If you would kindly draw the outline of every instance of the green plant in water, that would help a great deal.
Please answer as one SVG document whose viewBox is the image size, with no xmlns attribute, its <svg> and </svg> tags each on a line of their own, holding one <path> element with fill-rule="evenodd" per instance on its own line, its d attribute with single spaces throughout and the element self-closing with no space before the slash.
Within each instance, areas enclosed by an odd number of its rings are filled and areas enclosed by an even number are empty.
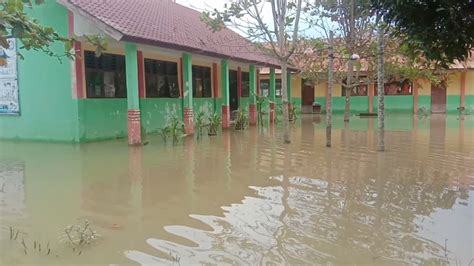
<svg viewBox="0 0 474 266">
<path fill-rule="evenodd" d="M 283 115 L 283 109 L 282 105 L 276 105 L 276 102 L 275 105 L 275 123 L 279 123 L 280 122 L 279 117 L 279 116 Z"/>
<path fill-rule="evenodd" d="M 217 135 L 217 131 L 219 126 L 221 123 L 221 119 L 220 115 L 215 112 L 215 113 L 208 118 L 208 134 L 209 136 L 213 136 Z"/>
<path fill-rule="evenodd" d="M 248 116 L 247 112 L 243 109 L 239 108 L 240 109 L 236 110 L 235 120 L 235 124 L 234 128 L 237 130 L 244 130 L 246 127 L 248 123 Z"/>
<path fill-rule="evenodd" d="M 291 106 L 290 104 L 289 113 L 289 121 L 296 121 L 297 119 L 297 108 L 295 106 L 295 101 Z"/>
<path fill-rule="evenodd" d="M 159 134 L 162 136 L 164 141 L 166 142 L 168 138 L 171 138 L 174 144 L 178 143 L 180 138 L 184 137 L 185 136 L 184 131 L 184 125 L 183 121 L 178 118 L 176 114 L 172 113 L 168 113 L 167 122 L 166 126 L 162 128 L 159 130 Z"/>
<path fill-rule="evenodd" d="M 35 251 L 41 254 L 43 254 L 47 256 L 51 254 L 52 250 L 51 251 L 49 240 L 46 245 L 38 240 L 33 240 L 29 241 L 32 244 L 28 244 L 28 239 L 26 238 L 27 234 L 22 232 L 18 229 L 16 229 L 11 226 L 8 229 L 10 233 L 10 241 L 20 244 L 14 246 L 21 246 L 22 249 L 24 254 L 27 255 L 31 252 Z M 20 239 L 20 235 L 22 235 L 21 237 Z"/>
<path fill-rule="evenodd" d="M 172 138 L 173 142 L 173 144 L 175 144 L 179 142 L 179 139 L 185 136 L 184 131 L 184 123 L 177 117 L 175 116 L 174 115 L 170 121 L 170 134 Z"/>
<path fill-rule="evenodd" d="M 202 110 L 197 113 L 196 118 L 194 124 L 194 126 L 196 130 L 197 134 L 197 135 L 198 140 L 202 135 L 202 131 L 205 126 L 206 126 L 205 122 L 206 118 L 206 113 Z"/>
<path fill-rule="evenodd" d="M 470 110 L 465 108 L 466 107 L 459 107 L 457 108 L 459 115 L 469 115 L 471 114 Z"/>
<path fill-rule="evenodd" d="M 259 124 L 263 126 L 263 117 L 266 113 L 266 112 L 262 110 L 264 110 L 264 106 L 266 103 L 266 98 L 263 96 L 256 94 L 254 94 L 256 98 L 256 105 L 258 118 Z"/>
<path fill-rule="evenodd" d="M 168 126 L 164 127 L 160 129 L 159 128 L 159 133 L 162 137 L 165 142 L 167 142 L 167 139 L 170 134 L 170 128 L 171 127 Z"/>
<path fill-rule="evenodd" d="M 429 114 L 428 110 L 424 107 L 422 107 L 418 109 L 418 116 L 423 117 L 427 117 Z"/>
</svg>

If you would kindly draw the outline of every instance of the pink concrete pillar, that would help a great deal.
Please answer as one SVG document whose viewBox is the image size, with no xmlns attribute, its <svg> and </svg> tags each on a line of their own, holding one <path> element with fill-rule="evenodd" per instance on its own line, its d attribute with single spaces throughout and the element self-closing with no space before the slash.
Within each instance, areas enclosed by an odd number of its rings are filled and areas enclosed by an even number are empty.
<svg viewBox="0 0 474 266">
<path fill-rule="evenodd" d="M 256 105 L 254 104 L 249 104 L 249 121 L 250 125 L 256 125 L 257 123 L 257 114 Z"/>
<path fill-rule="evenodd" d="M 184 110 L 184 124 L 185 134 L 190 135 L 191 135 L 194 133 L 193 120 L 193 111 L 191 108 L 187 107 L 185 107 Z"/>
<path fill-rule="evenodd" d="M 226 105 L 222 105 L 222 129 L 229 129 L 230 127 L 230 107 Z"/>
<path fill-rule="evenodd" d="M 140 145 L 141 143 L 141 125 L 140 110 L 136 109 L 129 109 L 128 112 L 128 141 L 129 145 Z"/>
</svg>

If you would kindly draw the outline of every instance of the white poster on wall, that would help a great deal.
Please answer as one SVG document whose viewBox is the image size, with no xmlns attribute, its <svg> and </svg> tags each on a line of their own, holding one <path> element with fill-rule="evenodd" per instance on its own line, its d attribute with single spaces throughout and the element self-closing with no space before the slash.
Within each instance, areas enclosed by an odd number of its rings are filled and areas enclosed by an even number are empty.
<svg viewBox="0 0 474 266">
<path fill-rule="evenodd" d="M 8 39 L 9 47 L 7 48 L 0 46 L 0 114 L 16 115 L 20 115 L 19 100 L 19 96 L 17 76 L 17 62 L 16 41 L 13 37 Z"/>
</svg>

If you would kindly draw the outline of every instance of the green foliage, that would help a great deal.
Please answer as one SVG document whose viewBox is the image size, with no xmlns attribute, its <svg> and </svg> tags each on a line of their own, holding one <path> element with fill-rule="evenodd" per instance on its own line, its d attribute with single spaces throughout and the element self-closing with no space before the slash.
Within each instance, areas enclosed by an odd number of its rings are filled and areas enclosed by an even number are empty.
<svg viewBox="0 0 474 266">
<path fill-rule="evenodd" d="M 298 108 L 294 106 L 296 106 L 296 102 L 292 102 L 294 103 L 291 105 L 289 105 L 289 121 L 296 121 L 298 117 L 297 114 Z"/>
<path fill-rule="evenodd" d="M 474 2 L 467 0 L 419 0 L 415 1 L 411 0 L 373 0 L 373 7 L 384 19 L 389 25 L 393 25 L 395 29 L 393 36 L 403 37 L 404 45 L 414 54 L 422 55 L 428 59 L 438 62 L 441 66 L 446 67 L 456 59 L 463 61 L 468 57 L 469 50 L 473 48 L 474 40 Z"/>
<path fill-rule="evenodd" d="M 235 123 L 234 128 L 237 130 L 243 130 L 247 127 L 248 123 L 248 115 L 245 109 L 239 108 L 239 109 L 235 111 Z"/>
<path fill-rule="evenodd" d="M 195 118 L 194 127 L 197 133 L 197 137 L 198 139 L 202 136 L 202 132 L 203 128 L 207 126 L 205 123 L 206 117 L 206 113 L 202 110 L 198 112 Z"/>
<path fill-rule="evenodd" d="M 58 58 L 60 60 L 64 57 L 69 59 L 73 59 L 75 55 L 74 51 L 72 50 L 75 39 L 62 36 L 51 27 L 42 26 L 37 19 L 32 18 L 27 15 L 25 11 L 26 7 L 32 7 L 35 5 L 43 4 L 44 0 L 36 0 L 33 2 L 30 0 L 4 0 L 0 2 L 0 46 L 8 48 L 7 38 L 14 37 L 20 40 L 22 45 L 19 49 L 41 51 L 50 56 Z M 95 36 L 86 36 L 86 39 L 97 48 L 98 56 L 107 48 L 107 41 L 100 35 Z M 56 42 L 60 42 L 64 44 L 64 52 L 58 54 L 51 50 L 50 46 Z M 20 53 L 19 58 L 24 58 Z"/>
<path fill-rule="evenodd" d="M 177 144 L 181 138 L 185 136 L 184 131 L 184 124 L 182 120 L 175 114 L 177 113 L 168 113 L 167 116 L 167 121 L 166 126 L 161 129 L 160 130 L 160 135 L 164 138 L 162 139 L 166 142 L 168 138 L 172 138 L 173 144 Z"/>
<path fill-rule="evenodd" d="M 221 116 L 217 113 L 213 113 L 208 119 L 208 135 L 212 136 L 217 135 L 217 132 L 219 127 L 221 123 Z"/>
<path fill-rule="evenodd" d="M 265 125 L 264 124 L 263 121 L 264 121 L 263 117 L 266 113 L 264 110 L 264 108 L 267 102 L 267 100 L 266 98 L 262 96 L 257 94 L 253 94 L 256 98 L 256 105 L 259 124 L 261 126 Z"/>
</svg>

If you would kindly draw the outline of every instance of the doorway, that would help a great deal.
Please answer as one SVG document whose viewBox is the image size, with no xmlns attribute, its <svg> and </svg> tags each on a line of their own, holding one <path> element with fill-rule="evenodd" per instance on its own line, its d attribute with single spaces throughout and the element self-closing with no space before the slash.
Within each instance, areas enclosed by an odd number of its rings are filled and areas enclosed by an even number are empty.
<svg viewBox="0 0 474 266">
<path fill-rule="evenodd" d="M 238 91 L 237 72 L 238 71 L 230 70 L 229 71 L 229 93 L 230 107 L 230 111 L 232 112 L 237 110 L 239 106 Z"/>
<path fill-rule="evenodd" d="M 311 113 L 313 112 L 314 92 L 314 86 L 313 86 L 309 84 L 305 84 L 305 82 L 303 82 L 302 89 L 302 113 Z"/>
<path fill-rule="evenodd" d="M 447 93 L 446 87 L 442 84 L 437 84 L 439 85 L 432 84 L 431 87 L 431 112 L 434 113 L 446 113 L 446 109 Z"/>
</svg>

